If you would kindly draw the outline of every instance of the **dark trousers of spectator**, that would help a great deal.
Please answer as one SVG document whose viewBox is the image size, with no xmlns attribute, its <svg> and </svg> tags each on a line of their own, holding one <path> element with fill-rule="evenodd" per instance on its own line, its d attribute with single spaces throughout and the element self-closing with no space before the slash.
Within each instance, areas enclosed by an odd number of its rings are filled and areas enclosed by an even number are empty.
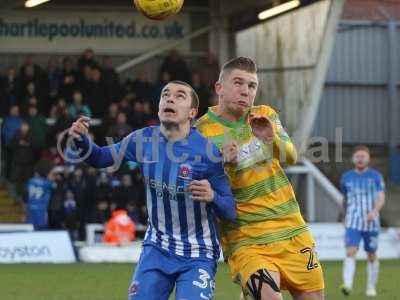
<svg viewBox="0 0 400 300">
<path fill-rule="evenodd" d="M 61 210 L 50 210 L 48 211 L 49 221 L 49 228 L 52 229 L 62 229 L 63 217 L 63 211 Z"/>
<path fill-rule="evenodd" d="M 12 152 L 9 148 L 5 146 L 3 140 L 2 142 L 2 146 L 1 153 L 2 165 L 1 163 L 2 169 L 2 173 L 0 174 L 4 174 L 5 178 L 7 178 L 9 181 L 11 178 L 11 170 Z"/>
<path fill-rule="evenodd" d="M 29 180 L 32 176 L 33 171 L 33 167 L 32 165 L 20 164 L 12 164 L 11 174 L 11 178 L 14 183 L 15 181 L 15 191 L 17 199 L 19 200 L 23 197 L 25 190 L 25 185 L 28 179 Z"/>
</svg>

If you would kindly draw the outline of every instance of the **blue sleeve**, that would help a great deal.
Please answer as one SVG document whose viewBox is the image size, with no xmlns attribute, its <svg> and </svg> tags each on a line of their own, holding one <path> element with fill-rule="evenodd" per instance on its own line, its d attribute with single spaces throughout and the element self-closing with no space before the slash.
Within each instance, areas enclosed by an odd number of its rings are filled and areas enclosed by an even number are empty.
<svg viewBox="0 0 400 300">
<path fill-rule="evenodd" d="M 234 221 L 237 215 L 235 202 L 230 186 L 228 179 L 224 172 L 223 163 L 221 155 L 217 149 L 218 153 L 214 156 L 221 158 L 219 162 L 210 162 L 209 171 L 210 176 L 208 179 L 214 192 L 214 199 L 213 204 L 218 217 L 228 219 L 226 220 Z"/>
<path fill-rule="evenodd" d="M 136 161 L 136 131 L 127 136 L 118 143 L 106 146 L 100 147 L 93 142 L 89 140 L 87 136 L 83 136 L 79 139 L 75 139 L 75 144 L 80 151 L 79 156 L 83 158 L 85 162 L 92 166 L 96 168 L 103 168 L 111 166 L 121 163 L 123 160 Z"/>
<path fill-rule="evenodd" d="M 345 174 L 341 176 L 340 183 L 340 190 L 342 193 L 342 194 L 346 195 L 347 193 L 346 185 L 345 184 Z"/>
<path fill-rule="evenodd" d="M 379 172 L 376 173 L 376 177 L 375 184 L 376 182 L 377 191 L 380 192 L 385 191 L 385 185 L 383 177 Z"/>
<path fill-rule="evenodd" d="M 57 186 L 58 185 L 54 182 L 50 180 L 46 179 L 44 182 L 45 186 L 46 189 L 51 190 L 55 189 Z"/>
</svg>

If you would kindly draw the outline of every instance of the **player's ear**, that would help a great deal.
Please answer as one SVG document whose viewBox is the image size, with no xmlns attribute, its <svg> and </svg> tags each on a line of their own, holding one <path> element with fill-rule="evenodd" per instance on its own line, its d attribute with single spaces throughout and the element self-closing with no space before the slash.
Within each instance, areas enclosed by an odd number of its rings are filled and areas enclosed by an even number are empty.
<svg viewBox="0 0 400 300">
<path fill-rule="evenodd" d="M 214 86 L 215 90 L 215 91 L 218 96 L 221 95 L 222 89 L 222 83 L 219 81 L 217 81 Z"/>
<path fill-rule="evenodd" d="M 190 112 L 189 113 L 189 118 L 190 120 L 194 120 L 196 117 L 198 113 L 198 109 L 196 108 L 191 108 Z"/>
</svg>

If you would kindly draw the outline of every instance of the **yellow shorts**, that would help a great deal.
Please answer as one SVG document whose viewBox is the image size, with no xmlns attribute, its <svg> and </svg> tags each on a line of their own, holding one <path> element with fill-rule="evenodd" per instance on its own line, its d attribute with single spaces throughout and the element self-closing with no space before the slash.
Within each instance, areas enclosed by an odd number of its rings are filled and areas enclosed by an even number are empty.
<svg viewBox="0 0 400 300">
<path fill-rule="evenodd" d="M 252 274 L 261 269 L 278 272 L 280 273 L 280 289 L 286 289 L 307 292 L 317 291 L 325 288 L 324 287 L 323 272 L 317 255 L 315 249 L 315 243 L 310 233 L 307 231 L 292 238 L 264 245 L 256 245 L 240 248 L 231 255 L 228 259 L 228 263 L 233 280 L 239 280 L 242 286 L 245 287 L 247 282 Z"/>
</svg>

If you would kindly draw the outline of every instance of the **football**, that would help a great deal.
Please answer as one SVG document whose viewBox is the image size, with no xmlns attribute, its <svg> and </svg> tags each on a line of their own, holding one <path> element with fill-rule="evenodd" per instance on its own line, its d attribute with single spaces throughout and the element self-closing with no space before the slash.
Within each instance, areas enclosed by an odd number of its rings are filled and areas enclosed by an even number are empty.
<svg viewBox="0 0 400 300">
<path fill-rule="evenodd" d="M 181 9 L 183 5 L 184 0 L 134 0 L 134 4 L 137 10 L 142 14 L 148 18 L 155 20 L 162 20 L 172 16 L 178 13 Z"/>
</svg>

